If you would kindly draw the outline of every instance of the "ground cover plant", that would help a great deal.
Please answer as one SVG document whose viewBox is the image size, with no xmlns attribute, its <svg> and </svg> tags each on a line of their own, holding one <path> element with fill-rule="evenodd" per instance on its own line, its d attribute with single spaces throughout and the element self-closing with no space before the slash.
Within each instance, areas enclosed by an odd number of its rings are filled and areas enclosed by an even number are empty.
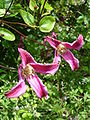
<svg viewBox="0 0 90 120">
<path fill-rule="evenodd" d="M 89 15 L 90 13 L 90 4 L 89 0 L 42 0 L 0 0 L 0 119 L 3 120 L 90 120 L 90 51 L 90 29 L 89 25 L 90 19 Z"/>
</svg>

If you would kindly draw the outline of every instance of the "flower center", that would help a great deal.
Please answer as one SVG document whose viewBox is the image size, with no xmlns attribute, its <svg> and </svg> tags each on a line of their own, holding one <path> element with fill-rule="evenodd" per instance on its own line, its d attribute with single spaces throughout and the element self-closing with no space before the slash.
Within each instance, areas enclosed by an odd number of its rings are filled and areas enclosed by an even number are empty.
<svg viewBox="0 0 90 120">
<path fill-rule="evenodd" d="M 61 44 L 60 43 L 57 47 L 57 52 L 58 50 L 59 54 L 64 54 L 66 51 L 67 50 L 65 46 Z"/>
<path fill-rule="evenodd" d="M 22 75 L 25 77 L 31 76 L 30 75 L 35 73 L 35 72 L 32 66 L 28 64 L 27 64 L 25 68 L 23 69 L 22 70 Z"/>
</svg>

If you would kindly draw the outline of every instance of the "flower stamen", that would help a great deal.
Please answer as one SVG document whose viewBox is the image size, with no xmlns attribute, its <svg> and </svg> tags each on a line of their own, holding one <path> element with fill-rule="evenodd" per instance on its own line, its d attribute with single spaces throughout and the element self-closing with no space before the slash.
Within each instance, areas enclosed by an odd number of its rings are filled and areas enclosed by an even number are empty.
<svg viewBox="0 0 90 120">
<path fill-rule="evenodd" d="M 35 73 L 35 72 L 32 66 L 28 64 L 27 64 L 25 68 L 23 69 L 22 70 L 22 75 L 25 77 L 31 76 L 30 75 Z"/>
<path fill-rule="evenodd" d="M 57 47 L 57 50 L 59 53 L 61 55 L 65 53 L 67 49 L 66 48 L 63 44 L 59 44 Z"/>
</svg>

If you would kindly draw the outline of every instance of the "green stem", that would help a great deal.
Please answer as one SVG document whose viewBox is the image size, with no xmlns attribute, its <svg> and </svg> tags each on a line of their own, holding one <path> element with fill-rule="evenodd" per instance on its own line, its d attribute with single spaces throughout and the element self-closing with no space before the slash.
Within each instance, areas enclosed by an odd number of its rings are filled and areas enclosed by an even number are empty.
<svg viewBox="0 0 90 120">
<path fill-rule="evenodd" d="M 58 71 L 57 74 L 57 80 L 58 78 L 57 83 L 57 91 L 60 97 L 61 99 L 62 97 L 62 92 L 61 87 L 62 89 L 61 81 L 62 79 L 61 78 L 60 71 Z"/>
<path fill-rule="evenodd" d="M 44 3 L 40 14 L 40 18 L 43 12 L 44 8 L 44 7 L 46 3 L 47 0 L 44 0 Z"/>
</svg>

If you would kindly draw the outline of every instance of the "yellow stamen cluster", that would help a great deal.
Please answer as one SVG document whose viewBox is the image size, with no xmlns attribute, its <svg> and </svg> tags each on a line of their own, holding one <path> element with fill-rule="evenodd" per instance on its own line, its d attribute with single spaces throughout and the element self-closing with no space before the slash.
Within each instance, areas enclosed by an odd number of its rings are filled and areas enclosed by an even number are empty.
<svg viewBox="0 0 90 120">
<path fill-rule="evenodd" d="M 58 50 L 59 54 L 64 54 L 66 51 L 66 47 L 64 45 L 60 44 L 57 46 L 57 52 Z"/>
<path fill-rule="evenodd" d="M 27 77 L 31 75 L 32 74 L 36 73 L 35 72 L 32 66 L 28 64 L 27 64 L 25 68 L 23 69 L 22 70 L 22 74 L 25 78 L 27 75 Z"/>
</svg>

